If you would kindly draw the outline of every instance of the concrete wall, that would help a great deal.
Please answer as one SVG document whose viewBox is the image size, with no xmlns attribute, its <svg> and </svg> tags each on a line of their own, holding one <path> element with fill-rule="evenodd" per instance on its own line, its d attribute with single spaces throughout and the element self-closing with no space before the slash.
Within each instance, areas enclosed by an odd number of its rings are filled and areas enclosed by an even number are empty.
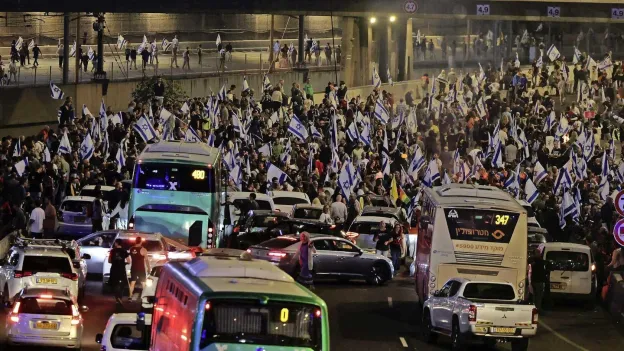
<svg viewBox="0 0 624 351">
<path fill-rule="evenodd" d="M 50 99 L 49 87 L 36 87 L 32 88 L 23 88 L 3 89 L 0 101 L 0 137 L 8 135 L 25 135 L 34 134 L 47 124 L 56 126 L 57 111 L 63 101 Z M 217 92 L 223 83 L 236 84 L 238 93 L 242 87 L 243 75 L 230 75 L 226 79 L 218 77 L 195 78 L 179 80 L 188 95 L 192 97 L 209 95 L 211 91 Z M 102 96 L 101 85 L 97 84 L 81 84 L 77 85 L 60 86 L 66 95 L 74 97 L 74 106 L 79 112 L 83 104 L 87 104 L 91 112 L 97 113 Z M 125 111 L 131 98 L 131 94 L 137 83 L 135 80 L 127 82 L 113 82 L 109 84 L 108 95 L 104 98 L 106 106 L 111 106 L 114 111 Z M 315 91 L 315 100 L 318 104 L 322 100 L 327 82 L 336 80 L 333 71 L 316 71 L 308 73 Z M 382 89 L 389 91 L 395 95 L 397 103 L 399 98 L 404 96 L 408 90 L 412 90 L 417 97 L 420 92 L 419 86 L 420 80 L 397 83 L 393 86 L 383 84 Z M 282 78 L 288 89 L 288 95 L 292 82 L 303 82 L 303 74 L 299 72 L 287 72 L 278 74 L 270 74 L 269 78 L 274 85 Z M 351 87 L 348 94 L 351 98 L 360 95 L 364 100 L 370 93 L 373 86 Z M 253 90 L 259 91 L 262 81 L 262 75 L 247 75 L 248 83 Z M 338 80 L 342 79 L 339 73 Z"/>
</svg>

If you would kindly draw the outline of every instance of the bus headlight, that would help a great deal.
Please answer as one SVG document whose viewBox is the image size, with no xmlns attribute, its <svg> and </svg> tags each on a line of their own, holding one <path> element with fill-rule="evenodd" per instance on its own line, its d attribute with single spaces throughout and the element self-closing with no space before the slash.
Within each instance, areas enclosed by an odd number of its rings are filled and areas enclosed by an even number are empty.
<svg viewBox="0 0 624 351">
<path fill-rule="evenodd" d="M 524 286 L 524 282 L 522 281 L 520 282 L 519 282 L 518 286 L 519 288 L 523 288 Z"/>
<path fill-rule="evenodd" d="M 432 282 L 432 283 L 429 284 L 430 288 L 433 289 L 436 287 L 436 284 Z"/>
<path fill-rule="evenodd" d="M 519 288 L 518 291 L 519 295 L 523 295 L 524 291 L 523 288 Z"/>
<path fill-rule="evenodd" d="M 436 280 L 436 277 L 432 275 L 430 277 L 430 281 L 433 282 L 437 281 Z"/>
</svg>

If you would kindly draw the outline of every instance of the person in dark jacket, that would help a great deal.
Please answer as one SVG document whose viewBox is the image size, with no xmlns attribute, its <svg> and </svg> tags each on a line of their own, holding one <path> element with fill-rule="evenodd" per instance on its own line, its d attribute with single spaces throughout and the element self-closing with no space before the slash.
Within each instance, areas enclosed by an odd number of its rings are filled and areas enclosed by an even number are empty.
<svg viewBox="0 0 624 351">
<path fill-rule="evenodd" d="M 601 219 L 602 223 L 605 223 L 607 230 L 611 230 L 613 224 L 613 220 L 614 214 L 616 210 L 614 205 L 613 200 L 609 195 L 601 208 Z"/>
<path fill-rule="evenodd" d="M 111 265 L 110 272 L 110 276 L 108 282 L 109 286 L 114 290 L 118 308 L 122 303 L 122 296 L 123 292 L 128 285 L 128 278 L 126 272 L 126 264 L 130 263 L 129 253 L 122 247 L 123 241 L 120 239 L 116 239 L 113 245 L 113 249 L 109 252 L 108 261 Z"/>
<path fill-rule="evenodd" d="M 529 282 L 533 298 L 533 302 L 540 314 L 542 312 L 543 304 L 542 304 L 544 296 L 546 292 L 546 286 L 549 281 L 549 274 L 547 262 L 543 259 L 541 250 L 536 248 L 533 260 L 530 264 L 531 267 L 529 275 Z"/>
</svg>

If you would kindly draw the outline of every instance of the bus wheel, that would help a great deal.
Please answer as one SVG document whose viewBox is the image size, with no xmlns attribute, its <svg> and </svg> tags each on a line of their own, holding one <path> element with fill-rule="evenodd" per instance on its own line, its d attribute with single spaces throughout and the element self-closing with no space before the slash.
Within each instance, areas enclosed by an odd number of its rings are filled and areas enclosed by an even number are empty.
<svg viewBox="0 0 624 351">
<path fill-rule="evenodd" d="M 369 274 L 369 277 L 367 278 L 367 282 L 372 285 L 378 285 L 378 286 L 382 285 L 390 278 L 389 276 L 390 274 L 388 269 L 380 262 L 373 265 Z"/>
</svg>

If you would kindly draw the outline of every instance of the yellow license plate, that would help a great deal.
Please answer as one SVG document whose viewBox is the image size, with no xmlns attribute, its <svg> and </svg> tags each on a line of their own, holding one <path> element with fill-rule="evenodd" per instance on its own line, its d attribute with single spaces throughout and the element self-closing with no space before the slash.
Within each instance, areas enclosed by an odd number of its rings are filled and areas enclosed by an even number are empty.
<svg viewBox="0 0 624 351">
<path fill-rule="evenodd" d="M 516 330 L 515 328 L 496 327 L 492 327 L 491 329 L 491 333 L 498 334 L 514 334 Z"/>
<path fill-rule="evenodd" d="M 550 288 L 554 290 L 562 290 L 566 288 L 566 284 L 564 283 L 550 283 Z"/>
<path fill-rule="evenodd" d="M 56 278 L 37 278 L 36 281 L 37 284 L 56 284 L 58 283 L 58 279 Z"/>
<path fill-rule="evenodd" d="M 49 330 L 56 329 L 58 328 L 58 324 L 55 322 L 36 322 L 35 327 L 37 329 L 42 329 Z"/>
</svg>

